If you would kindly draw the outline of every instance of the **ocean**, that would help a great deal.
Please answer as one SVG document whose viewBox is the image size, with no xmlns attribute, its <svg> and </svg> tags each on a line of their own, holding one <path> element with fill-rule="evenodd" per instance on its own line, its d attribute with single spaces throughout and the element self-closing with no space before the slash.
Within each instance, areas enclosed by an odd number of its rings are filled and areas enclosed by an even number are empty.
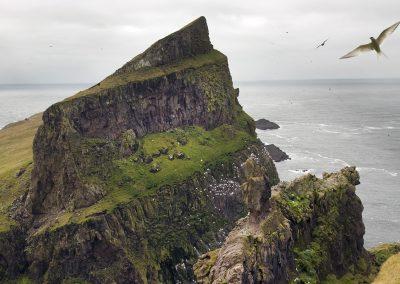
<svg viewBox="0 0 400 284">
<path fill-rule="evenodd" d="M 241 89 L 239 99 L 245 110 L 255 119 L 264 118 L 278 123 L 281 128 L 277 130 L 258 131 L 259 138 L 266 144 L 275 144 L 287 153 L 292 159 L 275 164 L 282 180 L 291 180 L 305 173 L 312 173 L 320 177 L 323 172 L 335 171 L 348 165 L 356 165 L 361 177 L 361 183 L 357 188 L 357 194 L 362 200 L 364 207 L 363 217 L 366 228 L 365 243 L 366 247 L 371 247 L 384 242 L 400 241 L 400 86 L 400 80 L 317 80 L 315 81 L 288 81 L 236 82 L 235 85 Z M 0 128 L 9 123 L 17 121 L 44 110 L 52 104 L 74 94 L 80 90 L 87 88 L 90 84 L 80 85 L 0 85 Z"/>
</svg>

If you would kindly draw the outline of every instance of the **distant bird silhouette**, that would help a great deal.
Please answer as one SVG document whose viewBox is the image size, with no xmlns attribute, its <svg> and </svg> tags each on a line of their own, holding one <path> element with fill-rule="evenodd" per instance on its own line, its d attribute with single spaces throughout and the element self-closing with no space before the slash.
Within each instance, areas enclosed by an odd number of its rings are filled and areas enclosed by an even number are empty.
<svg viewBox="0 0 400 284">
<path fill-rule="evenodd" d="M 345 55 L 340 58 L 340 59 L 344 59 L 354 57 L 362 53 L 375 50 L 379 56 L 381 54 L 385 55 L 381 50 L 380 46 L 383 42 L 389 35 L 393 33 L 400 24 L 400 22 L 398 22 L 386 29 L 379 35 L 377 39 L 373 38 L 375 37 L 370 37 L 371 43 L 367 44 L 361 45 L 352 51 Z"/>
<path fill-rule="evenodd" d="M 328 40 L 327 38 L 326 40 L 321 43 L 321 44 L 316 47 L 316 48 L 323 47 L 326 43 Z"/>
</svg>

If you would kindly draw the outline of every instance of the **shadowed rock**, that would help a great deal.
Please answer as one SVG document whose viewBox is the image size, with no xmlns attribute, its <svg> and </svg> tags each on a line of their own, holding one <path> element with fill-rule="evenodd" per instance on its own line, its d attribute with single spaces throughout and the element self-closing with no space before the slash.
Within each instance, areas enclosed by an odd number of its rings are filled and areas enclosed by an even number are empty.
<svg viewBox="0 0 400 284">
<path fill-rule="evenodd" d="M 255 122 L 256 128 L 262 130 L 270 130 L 279 129 L 280 127 L 279 125 L 275 123 L 265 119 L 260 119 L 256 121 Z"/>
<path fill-rule="evenodd" d="M 208 29 L 205 17 L 200 17 L 176 32 L 158 41 L 142 53 L 138 55 L 115 72 L 115 74 L 121 74 L 137 70 L 148 67 L 155 67 L 176 62 L 180 60 L 198 55 L 205 54 L 209 52 L 214 48 L 210 41 Z"/>
<path fill-rule="evenodd" d="M 280 162 L 286 160 L 291 158 L 283 151 L 280 148 L 273 144 L 270 144 L 265 146 L 272 159 L 275 161 L 273 162 Z"/>
</svg>

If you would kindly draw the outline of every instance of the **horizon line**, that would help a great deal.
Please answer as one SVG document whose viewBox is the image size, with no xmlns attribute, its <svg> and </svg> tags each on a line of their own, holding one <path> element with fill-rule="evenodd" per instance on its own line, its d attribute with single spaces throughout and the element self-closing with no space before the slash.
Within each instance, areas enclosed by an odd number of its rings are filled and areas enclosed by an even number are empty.
<svg viewBox="0 0 400 284">
<path fill-rule="evenodd" d="M 400 80 L 400 77 L 375 78 L 366 78 L 360 77 L 358 78 L 301 78 L 295 79 L 297 78 L 274 79 L 265 79 L 243 80 L 233 80 L 233 82 L 248 83 L 271 82 L 277 82 L 300 81 L 343 81 L 360 80 L 364 81 L 381 80 Z M 92 85 L 97 84 L 94 82 L 50 82 L 44 83 L 46 82 L 28 83 L 5 83 L 0 82 L 0 85 L 43 85 Z"/>
</svg>

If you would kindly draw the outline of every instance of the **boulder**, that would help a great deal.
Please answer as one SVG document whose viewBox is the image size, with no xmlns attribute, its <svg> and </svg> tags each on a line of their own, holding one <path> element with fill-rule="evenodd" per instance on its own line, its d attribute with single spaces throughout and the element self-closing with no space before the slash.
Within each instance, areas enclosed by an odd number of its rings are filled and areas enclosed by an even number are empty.
<svg viewBox="0 0 400 284">
<path fill-rule="evenodd" d="M 255 123 L 256 128 L 262 130 L 270 130 L 279 129 L 280 127 L 279 125 L 275 123 L 265 119 L 258 119 L 260 120 L 256 120 Z"/>
</svg>

